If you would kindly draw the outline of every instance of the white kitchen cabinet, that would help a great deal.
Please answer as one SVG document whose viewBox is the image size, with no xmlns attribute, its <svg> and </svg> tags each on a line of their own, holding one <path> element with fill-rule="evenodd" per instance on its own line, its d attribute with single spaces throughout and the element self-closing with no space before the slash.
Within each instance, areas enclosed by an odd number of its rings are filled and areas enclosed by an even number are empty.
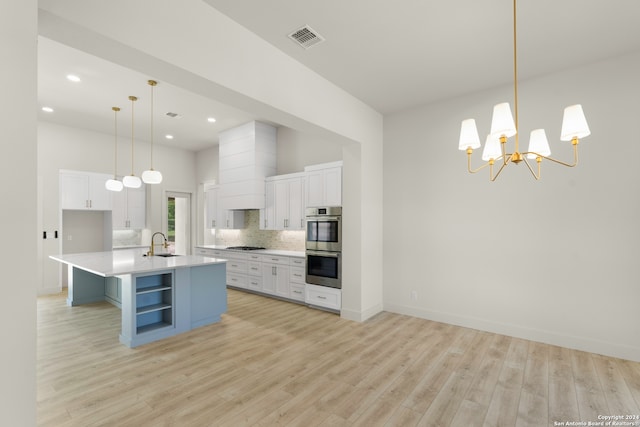
<svg viewBox="0 0 640 427">
<path fill-rule="evenodd" d="M 306 207 L 342 206 L 342 161 L 317 165 L 305 166 L 305 189 Z"/>
<path fill-rule="evenodd" d="M 298 301 L 304 302 L 305 298 L 305 258 L 295 258 L 293 257 L 289 259 L 290 263 L 289 293 L 289 298 Z"/>
<path fill-rule="evenodd" d="M 275 180 L 267 178 L 265 182 L 265 207 L 260 210 L 259 228 L 262 230 L 276 230 L 275 209 L 276 205 L 275 196 Z"/>
<path fill-rule="evenodd" d="M 324 308 L 333 311 L 340 311 L 341 307 L 341 289 L 338 289 L 329 287 L 306 284 L 305 288 L 306 290 L 305 301 L 308 305 Z"/>
<path fill-rule="evenodd" d="M 267 178 L 265 185 L 265 207 L 261 212 L 261 218 L 260 223 L 261 229 L 272 230 L 304 230 L 304 173 L 297 173 L 295 174 L 282 175 Z"/>
<path fill-rule="evenodd" d="M 146 227 L 146 190 L 144 185 L 139 188 L 125 188 L 121 191 L 113 194 L 113 199 L 112 220 L 114 229 L 142 229 Z"/>
<path fill-rule="evenodd" d="M 219 197 L 219 187 L 211 187 L 205 191 L 206 205 L 205 217 L 206 221 L 206 227 L 212 229 L 238 229 L 244 227 L 244 212 L 236 210 L 228 210 L 223 207 Z"/>
<path fill-rule="evenodd" d="M 262 262 L 262 288 L 263 292 L 279 296 L 286 298 L 290 298 L 289 291 L 289 266 L 285 264 Z"/>
<path fill-rule="evenodd" d="M 60 203 L 61 209 L 78 210 L 112 210 L 112 192 L 105 189 L 105 182 L 113 177 L 111 175 L 87 172 L 61 170 L 59 175 Z"/>
</svg>

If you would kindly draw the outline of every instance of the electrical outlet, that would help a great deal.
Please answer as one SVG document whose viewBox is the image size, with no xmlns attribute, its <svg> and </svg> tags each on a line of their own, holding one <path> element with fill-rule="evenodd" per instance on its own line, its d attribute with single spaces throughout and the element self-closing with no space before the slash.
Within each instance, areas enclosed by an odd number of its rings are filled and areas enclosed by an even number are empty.
<svg viewBox="0 0 640 427">
<path fill-rule="evenodd" d="M 412 290 L 411 293 L 411 300 L 416 301 L 417 301 L 418 297 L 417 291 L 416 290 Z"/>
</svg>

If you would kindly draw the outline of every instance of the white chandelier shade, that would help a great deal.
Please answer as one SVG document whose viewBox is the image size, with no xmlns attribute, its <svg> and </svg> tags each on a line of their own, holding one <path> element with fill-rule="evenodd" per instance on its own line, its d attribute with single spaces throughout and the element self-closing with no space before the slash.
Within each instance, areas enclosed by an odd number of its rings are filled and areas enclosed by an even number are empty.
<svg viewBox="0 0 640 427">
<path fill-rule="evenodd" d="M 576 138 L 580 139 L 590 135 L 590 131 L 585 118 L 582 107 L 579 103 L 575 105 L 569 106 L 564 109 L 563 121 L 562 125 L 561 136 L 561 141 L 570 141 Z"/>
<path fill-rule="evenodd" d="M 531 131 L 527 157 L 527 158 L 531 159 L 535 159 L 539 156 L 550 156 L 551 152 L 546 135 L 545 129 L 538 129 Z"/>
<path fill-rule="evenodd" d="M 495 136 L 496 135 L 489 134 L 486 139 L 485 146 L 483 150 L 482 156 L 482 160 L 487 161 L 498 159 L 502 156 L 502 152 L 499 137 Z"/>
<path fill-rule="evenodd" d="M 505 136 L 508 138 L 516 134 L 517 130 L 508 101 L 494 106 L 490 133 L 496 137 Z"/>
<path fill-rule="evenodd" d="M 459 143 L 459 150 L 466 150 L 467 148 L 476 149 L 480 147 L 481 145 L 476 125 L 475 119 L 467 119 L 462 121 Z"/>
</svg>

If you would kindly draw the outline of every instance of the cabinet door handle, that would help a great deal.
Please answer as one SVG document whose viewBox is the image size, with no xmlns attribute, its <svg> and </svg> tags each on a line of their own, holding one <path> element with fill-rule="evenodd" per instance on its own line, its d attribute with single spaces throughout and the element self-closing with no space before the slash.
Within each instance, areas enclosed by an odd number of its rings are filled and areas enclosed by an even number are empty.
<svg viewBox="0 0 640 427">
<path fill-rule="evenodd" d="M 276 267 L 274 266 L 272 266 L 272 275 L 276 275 Z"/>
</svg>

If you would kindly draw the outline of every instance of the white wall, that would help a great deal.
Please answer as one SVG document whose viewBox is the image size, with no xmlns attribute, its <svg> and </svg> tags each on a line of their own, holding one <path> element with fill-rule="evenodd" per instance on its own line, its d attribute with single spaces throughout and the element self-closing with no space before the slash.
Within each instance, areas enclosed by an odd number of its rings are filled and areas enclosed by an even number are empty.
<svg viewBox="0 0 640 427">
<path fill-rule="evenodd" d="M 304 171 L 304 166 L 342 160 L 342 144 L 314 134 L 302 132 L 285 127 L 279 127 L 277 134 L 277 175 L 299 172 Z"/>
<path fill-rule="evenodd" d="M 632 130 L 640 115 L 638 76 L 640 72 L 640 53 L 523 82 L 519 84 L 521 151 L 527 148 L 529 130 L 545 126 L 554 157 L 571 161 L 570 143 L 558 141 L 564 106 L 581 103 L 593 134 L 580 143 L 580 164 L 573 170 L 544 161 L 541 181 L 536 182 L 523 164 L 508 167 L 494 184 L 489 182 L 486 169 L 474 176 L 466 172 L 466 153 L 457 149 L 460 121 L 475 116 L 481 136 L 488 134 L 493 104 L 512 99 L 512 87 L 504 87 L 400 113 L 385 118 L 384 173 L 384 306 L 387 310 L 634 360 L 640 360 L 640 314 L 637 264 L 640 257 L 640 182 L 633 159 L 637 153 L 637 139 Z M 474 165 L 480 165 L 480 150 L 476 151 Z M 411 298 L 411 291 L 417 291 L 417 301 Z"/>
<path fill-rule="evenodd" d="M 42 201 L 42 210 L 41 229 L 52 235 L 54 230 L 60 230 L 61 222 L 59 206 L 59 187 L 58 174 L 60 169 L 65 169 L 114 174 L 114 136 L 45 122 L 38 122 L 38 176 L 41 183 L 37 198 Z M 163 173 L 163 182 L 158 185 L 147 185 L 147 227 L 149 231 L 157 231 L 162 229 L 164 191 L 176 191 L 196 193 L 196 161 L 194 152 L 154 144 L 154 167 Z M 42 250 L 42 256 L 39 261 L 43 267 L 43 279 L 38 288 L 40 294 L 59 291 L 59 263 L 49 259 L 48 255 L 60 253 L 60 239 L 39 240 Z M 130 139 L 119 138 L 117 175 L 131 174 L 131 160 Z M 134 141 L 134 173 L 138 176 L 149 167 L 149 143 Z M 195 227 L 192 229 L 192 241 L 195 241 Z M 195 213 L 195 205 L 191 208 Z"/>
<path fill-rule="evenodd" d="M 37 108 L 36 73 L 37 2 L 33 0 L 9 0 L 2 2 L 0 17 L 0 49 L 3 59 L 3 65 L 0 69 L 0 81 L 2 97 L 0 104 L 0 119 L 3 135 L 0 141 L 2 160 L 0 174 L 3 184 L 1 192 L 3 209 L 0 209 L 0 222 L 2 226 L 2 244 L 0 248 L 0 258 L 3 264 L 3 277 L 1 287 L 4 303 L 0 315 L 0 321 L 2 325 L 0 359 L 0 426 L 36 426 L 36 284 L 39 272 L 33 264 L 38 252 L 37 242 L 40 236 L 37 221 L 38 213 L 36 195 L 36 118 Z"/>
</svg>

